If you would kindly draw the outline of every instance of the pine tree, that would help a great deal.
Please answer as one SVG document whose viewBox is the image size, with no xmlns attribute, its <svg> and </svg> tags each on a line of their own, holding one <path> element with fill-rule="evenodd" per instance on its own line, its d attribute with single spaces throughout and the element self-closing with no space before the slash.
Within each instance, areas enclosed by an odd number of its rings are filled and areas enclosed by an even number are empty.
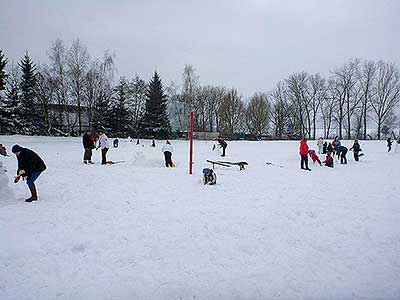
<svg viewBox="0 0 400 300">
<path fill-rule="evenodd" d="M 171 132 L 171 129 L 167 113 L 167 97 L 164 92 L 161 80 L 156 71 L 151 81 L 149 82 L 146 97 L 145 112 L 141 124 L 142 133 L 146 136 L 149 137 L 153 136 L 159 138 L 168 138 Z"/>
<path fill-rule="evenodd" d="M 1 49 L 0 51 L 0 134 L 8 133 L 7 132 L 7 125 L 8 123 L 6 121 L 8 118 L 5 105 L 5 98 L 3 94 L 3 92 L 5 89 L 7 76 L 5 71 L 5 67 L 7 63 L 7 59 L 5 59 Z"/>
<path fill-rule="evenodd" d="M 130 113 L 127 108 L 128 104 L 129 92 L 129 84 L 125 78 L 121 78 L 119 84 L 115 87 L 114 91 L 114 95 L 112 99 L 111 105 L 110 124 L 111 133 L 117 136 L 122 137 L 127 137 L 132 126 L 132 118 Z"/>
<path fill-rule="evenodd" d="M 26 134 L 39 134 L 43 132 L 44 127 L 42 123 L 41 108 L 36 96 L 36 68 L 29 56 L 27 51 L 24 57 L 20 63 L 20 67 L 22 71 L 21 86 L 21 93 L 22 109 L 21 111 L 23 120 L 24 132 Z"/>
<path fill-rule="evenodd" d="M 8 60 L 4 58 L 4 53 L 3 55 L 2 50 L 0 50 L 0 93 L 5 89 L 6 81 L 7 76 L 5 71 L 5 67 L 8 61 Z M 0 95 L 1 97 L 1 93 Z"/>
</svg>

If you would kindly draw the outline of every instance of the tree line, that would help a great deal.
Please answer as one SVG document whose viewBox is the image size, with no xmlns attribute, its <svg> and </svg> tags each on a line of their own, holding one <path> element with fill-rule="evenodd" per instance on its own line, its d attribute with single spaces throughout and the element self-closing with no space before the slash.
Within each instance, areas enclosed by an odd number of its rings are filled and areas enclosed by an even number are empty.
<svg viewBox="0 0 400 300">
<path fill-rule="evenodd" d="M 222 86 L 202 85 L 192 65 L 184 66 L 181 83 L 171 82 L 165 88 L 157 71 L 148 83 L 137 75 L 130 79 L 122 77 L 115 81 L 115 54 L 106 51 L 102 58 L 92 59 L 85 45 L 77 39 L 68 47 L 60 40 L 55 41 L 47 51 L 48 63 L 36 66 L 27 52 L 18 64 L 8 62 L 0 49 L 0 134 L 55 135 L 68 134 L 70 128 L 77 128 L 77 134 L 81 134 L 86 127 L 93 129 L 104 129 L 113 136 L 171 137 L 189 131 L 188 116 L 190 111 L 195 111 L 195 130 L 201 132 L 218 132 L 224 136 L 234 138 L 240 137 L 257 138 L 296 139 L 304 137 L 314 139 L 320 135 L 326 138 L 337 135 L 341 138 L 379 138 L 398 128 L 398 105 L 400 101 L 400 72 L 398 66 L 389 62 L 354 59 L 331 71 L 329 77 L 325 78 L 319 74 L 295 73 L 277 83 L 271 91 L 255 93 L 246 100 L 237 89 Z"/>
</svg>

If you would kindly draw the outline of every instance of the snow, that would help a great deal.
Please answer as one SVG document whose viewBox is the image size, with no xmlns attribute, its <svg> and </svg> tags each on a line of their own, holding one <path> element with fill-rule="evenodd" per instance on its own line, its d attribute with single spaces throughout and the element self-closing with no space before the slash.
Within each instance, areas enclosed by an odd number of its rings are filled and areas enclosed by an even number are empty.
<svg viewBox="0 0 400 300">
<path fill-rule="evenodd" d="M 96 165 L 82 165 L 83 153 L 79 138 L 0 136 L 0 140 L 9 150 L 14 143 L 36 150 L 49 167 L 37 180 L 39 201 L 27 204 L 22 200 L 30 195 L 25 183 L 12 184 L 16 163 L 15 157 L 3 158 L 8 170 L 10 193 L 0 192 L 0 300 L 27 299 L 341 299 L 400 299 L 400 204 L 399 197 L 400 153 L 386 153 L 386 143 L 382 141 L 360 142 L 365 154 L 357 164 L 349 151 L 347 165 L 339 165 L 335 157 L 335 169 L 311 165 L 312 172 L 299 170 L 298 142 L 228 142 L 226 161 L 248 161 L 246 171 L 239 171 L 239 167 L 216 167 L 217 181 L 216 186 L 203 186 L 202 169 L 211 165 L 205 159 L 220 159 L 218 151 L 212 151 L 213 142 L 195 141 L 194 176 L 187 175 L 188 142 L 173 140 L 175 169 L 163 168 L 162 141 L 156 141 L 157 148 L 150 147 L 151 141 L 142 141 L 144 146 L 120 139 L 120 148 L 109 150 L 108 159 L 126 162 L 108 166 L 99 166 L 100 152 L 94 152 Z M 272 162 L 285 167 L 268 166 L 265 162 Z M 0 178 L 1 192 L 6 188 Z M 351 147 L 350 141 L 344 141 L 344 145 Z M 315 140 L 308 143 L 315 149 Z"/>
</svg>

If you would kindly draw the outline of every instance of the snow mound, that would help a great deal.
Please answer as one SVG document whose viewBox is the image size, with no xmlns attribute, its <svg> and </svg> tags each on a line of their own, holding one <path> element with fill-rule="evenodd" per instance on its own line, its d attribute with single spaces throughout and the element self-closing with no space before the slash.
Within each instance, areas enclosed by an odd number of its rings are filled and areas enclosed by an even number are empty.
<svg viewBox="0 0 400 300">
<path fill-rule="evenodd" d="M 5 200 L 10 200 L 15 198 L 13 193 L 11 189 L 10 189 L 8 185 L 8 181 L 9 181 L 6 173 L 7 171 L 2 162 L 0 162 L 0 199 Z"/>
</svg>

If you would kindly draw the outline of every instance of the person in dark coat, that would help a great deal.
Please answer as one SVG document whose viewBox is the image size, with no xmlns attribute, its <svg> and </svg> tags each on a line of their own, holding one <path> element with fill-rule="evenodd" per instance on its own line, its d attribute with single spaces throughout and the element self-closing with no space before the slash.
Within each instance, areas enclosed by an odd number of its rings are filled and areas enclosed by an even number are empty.
<svg viewBox="0 0 400 300">
<path fill-rule="evenodd" d="M 225 150 L 227 146 L 227 144 L 225 140 L 223 140 L 220 136 L 217 140 L 219 144 L 222 149 L 222 155 L 220 156 L 224 157 L 225 155 Z"/>
<path fill-rule="evenodd" d="M 6 149 L 1 143 L 0 146 L 0 155 L 4 156 L 8 156 L 7 153 Z"/>
<path fill-rule="evenodd" d="M 16 155 L 18 162 L 17 176 L 15 178 L 14 182 L 17 184 L 21 177 L 26 178 L 26 182 L 29 188 L 32 196 L 24 201 L 28 202 L 37 201 L 38 199 L 36 187 L 34 182 L 46 168 L 44 161 L 33 151 L 29 149 L 17 145 L 12 146 L 12 152 Z"/>
<path fill-rule="evenodd" d="M 388 151 L 389 153 L 391 151 L 392 141 L 390 137 L 387 139 L 387 143 Z"/>
<path fill-rule="evenodd" d="M 353 150 L 353 153 L 355 161 L 359 161 L 359 153 L 361 150 L 360 146 L 357 139 L 356 138 L 353 145 L 349 150 L 349 151 Z"/>
<path fill-rule="evenodd" d="M 327 147 L 327 151 L 325 152 L 329 153 L 327 152 L 332 153 L 333 151 L 333 147 L 331 143 L 329 143 Z"/>
<path fill-rule="evenodd" d="M 340 160 L 341 164 L 347 164 L 347 160 L 346 156 L 348 151 L 348 148 L 344 146 L 342 146 L 342 145 L 338 147 L 338 149 L 340 156 Z"/>
<path fill-rule="evenodd" d="M 325 141 L 323 145 L 323 154 L 326 154 L 327 152 L 327 147 L 328 145 L 326 141 Z"/>
<path fill-rule="evenodd" d="M 93 139 L 92 134 L 90 130 L 87 130 L 85 134 L 83 136 L 82 141 L 84 149 L 84 164 L 89 164 L 87 163 L 93 164 L 93 162 L 91 160 L 92 155 L 92 151 L 95 147 L 95 145 Z"/>
</svg>

